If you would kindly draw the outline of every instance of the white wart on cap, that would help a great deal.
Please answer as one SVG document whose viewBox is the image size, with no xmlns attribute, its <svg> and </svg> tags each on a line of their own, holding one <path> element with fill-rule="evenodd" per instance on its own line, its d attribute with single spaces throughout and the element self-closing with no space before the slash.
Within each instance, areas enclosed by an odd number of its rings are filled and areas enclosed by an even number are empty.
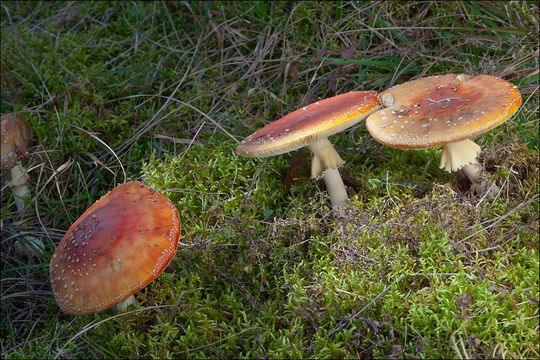
<svg viewBox="0 0 540 360">
<path fill-rule="evenodd" d="M 54 297 L 64 313 L 75 315 L 83 315 L 102 311 L 123 301 L 155 279 L 167 266 L 175 254 L 180 233 L 180 224 L 178 212 L 172 203 L 164 195 L 141 183 L 133 182 L 118 186 L 91 206 L 68 230 L 56 249 L 50 264 L 50 274 Z"/>
</svg>

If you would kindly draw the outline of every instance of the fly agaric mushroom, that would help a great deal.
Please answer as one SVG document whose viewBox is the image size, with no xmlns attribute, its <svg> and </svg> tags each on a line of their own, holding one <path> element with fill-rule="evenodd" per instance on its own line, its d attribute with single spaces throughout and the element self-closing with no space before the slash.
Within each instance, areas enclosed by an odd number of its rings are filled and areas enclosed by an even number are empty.
<svg viewBox="0 0 540 360">
<path fill-rule="evenodd" d="M 14 196 L 14 201 L 18 214 L 22 213 L 25 205 L 25 201 L 29 198 L 30 192 L 27 185 L 28 176 L 23 166 L 21 165 L 20 160 L 28 157 L 28 152 L 27 148 L 31 141 L 32 137 L 32 133 L 30 128 L 26 122 L 20 115 L 12 114 L 5 114 L 0 118 L 1 138 L 1 173 L 5 177 Z M 27 237 L 25 241 L 15 241 L 14 245 L 15 253 L 20 256 L 25 256 L 30 260 L 34 257 L 38 257 L 44 248 L 43 242 L 39 238 L 31 237 Z"/>
<path fill-rule="evenodd" d="M 139 182 L 130 182 L 117 187 L 95 203 L 70 227 L 57 247 L 50 263 L 50 273 L 54 297 L 61 308 L 65 313 L 73 315 L 83 315 L 102 311 L 126 300 L 153 280 L 165 269 L 175 254 L 180 234 L 180 224 L 178 212 L 168 198 L 151 188 Z"/>
<path fill-rule="evenodd" d="M 312 178 L 323 178 L 331 201 L 332 207 L 337 210 L 344 208 L 348 203 L 348 195 L 338 170 L 340 166 L 344 163 L 328 139 L 328 136 L 341 132 L 362 120 L 372 112 L 380 108 L 377 98 L 377 93 L 373 91 L 356 91 L 322 100 L 303 107 L 265 126 L 242 141 L 235 150 L 238 154 L 249 158 L 266 157 L 286 153 L 307 146 L 312 154 L 311 174 Z"/>
<path fill-rule="evenodd" d="M 11 114 L 7 114 L 2 116 L 0 120 L 1 128 L 1 173 L 7 177 L 14 195 L 14 200 L 18 213 L 22 212 L 26 200 L 31 192 L 26 185 L 27 179 L 26 170 L 20 165 L 20 159 L 29 157 L 27 147 L 30 143 L 32 134 L 30 128 L 26 122 L 20 115 Z"/>
<path fill-rule="evenodd" d="M 412 81 L 392 87 L 378 96 L 384 108 L 370 115 L 366 121 L 366 126 L 371 135 L 378 141 L 390 147 L 400 149 L 423 149 L 442 146 L 440 167 L 450 172 L 462 169 L 473 185 L 479 184 L 481 189 L 485 184 L 480 184 L 485 172 L 477 160 L 477 156 L 482 149 L 469 138 L 483 133 L 501 124 L 513 115 L 521 104 L 521 96 L 516 86 L 500 78 L 485 75 L 475 76 L 450 74 L 441 76 L 433 76 Z"/>
</svg>

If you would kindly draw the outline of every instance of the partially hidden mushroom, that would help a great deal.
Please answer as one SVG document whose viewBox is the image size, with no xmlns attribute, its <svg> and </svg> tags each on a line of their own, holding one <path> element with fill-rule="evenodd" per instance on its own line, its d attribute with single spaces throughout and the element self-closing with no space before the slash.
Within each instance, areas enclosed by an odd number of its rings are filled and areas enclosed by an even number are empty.
<svg viewBox="0 0 540 360">
<path fill-rule="evenodd" d="M 50 262 L 50 274 L 53 292 L 56 301 L 65 313 L 73 315 L 84 315 L 103 311 L 125 301 L 133 302 L 134 294 L 160 275 L 175 255 L 180 234 L 180 223 L 178 211 L 168 198 L 157 191 L 139 182 L 129 182 L 116 187 L 90 207 L 70 227 L 58 245 Z"/>
<path fill-rule="evenodd" d="M 30 196 L 30 191 L 27 184 L 28 180 L 28 176 L 25 169 L 20 162 L 28 157 L 28 147 L 32 140 L 32 133 L 29 126 L 20 114 L 9 113 L 1 116 L 0 122 L 1 134 L 1 170 L 2 178 L 8 183 L 11 190 L 18 215 L 22 214 L 26 203 Z M 24 241 L 20 240 L 15 241 L 14 245 L 15 253 L 19 256 L 26 257 L 30 260 L 40 255 L 44 249 L 43 243 L 40 238 L 26 236 Z"/>
<path fill-rule="evenodd" d="M 30 192 L 27 186 L 27 175 L 25 170 L 21 164 L 21 160 L 28 157 L 28 152 L 27 148 L 31 142 L 32 136 L 30 128 L 22 116 L 14 114 L 6 114 L 1 117 L 0 123 L 1 127 L 1 174 L 6 177 L 14 196 L 14 201 L 19 214 L 24 209 L 25 201 L 29 198 Z"/>
<path fill-rule="evenodd" d="M 470 139 L 499 125 L 511 117 L 521 105 L 521 96 L 516 86 L 500 78 L 485 75 L 475 76 L 460 74 L 447 75 L 426 77 L 395 86 L 381 93 L 379 98 L 384 108 L 370 115 L 366 121 L 366 126 L 371 135 L 379 142 L 390 147 L 404 150 L 413 149 L 424 149 L 442 146 L 440 167 L 449 172 L 461 170 L 467 175 L 473 185 L 478 189 L 488 190 L 487 185 L 483 180 L 486 172 L 476 158 L 482 149 Z"/>
<path fill-rule="evenodd" d="M 328 139 L 329 136 L 345 130 L 362 120 L 374 111 L 380 108 L 377 98 L 377 93 L 373 91 L 355 91 L 318 101 L 303 107 L 265 126 L 242 141 L 235 150 L 240 155 L 251 158 L 267 157 L 282 154 L 307 146 L 312 154 L 311 171 L 312 178 L 322 178 L 325 183 L 333 209 L 338 211 L 344 208 L 348 203 L 348 195 L 338 169 L 344 163 Z"/>
</svg>

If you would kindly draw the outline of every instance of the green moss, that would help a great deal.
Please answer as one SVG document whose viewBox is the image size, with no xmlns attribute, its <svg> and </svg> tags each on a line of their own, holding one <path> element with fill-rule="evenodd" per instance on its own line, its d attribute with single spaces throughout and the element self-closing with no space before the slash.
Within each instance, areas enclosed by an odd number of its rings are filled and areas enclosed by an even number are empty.
<svg viewBox="0 0 540 360">
<path fill-rule="evenodd" d="M 236 143 L 220 135 L 201 139 L 205 144 L 195 144 L 190 151 L 180 156 L 166 156 L 164 161 L 158 161 L 154 158 L 142 168 L 149 185 L 164 191 L 180 211 L 181 217 L 192 225 L 198 222 L 198 228 L 192 230 L 196 232 L 212 229 L 216 223 L 221 223 L 223 219 L 236 220 L 248 218 L 254 220 L 261 220 L 266 210 L 273 210 L 280 212 L 289 194 L 283 187 L 280 180 L 287 169 L 285 157 L 273 157 L 267 162 L 242 158 L 234 153 Z M 209 218 L 200 217 L 202 213 L 210 214 Z M 223 232 L 223 236 L 236 236 Z"/>
</svg>

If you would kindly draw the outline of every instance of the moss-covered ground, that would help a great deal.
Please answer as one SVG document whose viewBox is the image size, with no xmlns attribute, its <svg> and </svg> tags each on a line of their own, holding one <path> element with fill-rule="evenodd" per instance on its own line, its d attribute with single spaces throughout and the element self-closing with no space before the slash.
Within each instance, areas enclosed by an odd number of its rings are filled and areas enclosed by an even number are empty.
<svg viewBox="0 0 540 360">
<path fill-rule="evenodd" d="M 26 166 L 32 194 L 23 213 L 17 213 L 9 187 L 2 183 L 1 296 L 0 338 L 2 358 L 393 358 L 539 358 L 539 295 L 538 6 L 537 2 L 112 2 L 1 2 L 1 114 L 16 111 L 28 121 L 35 135 Z M 341 171 L 353 206 L 342 216 L 332 216 L 323 182 L 309 179 L 309 153 L 305 150 L 261 160 L 241 158 L 233 152 L 239 141 L 262 126 L 302 106 L 320 99 L 355 90 L 380 90 L 424 75 L 459 73 L 496 75 L 518 85 L 524 104 L 511 120 L 474 140 L 483 148 L 480 161 L 501 189 L 494 198 L 475 193 L 465 175 L 439 170 L 440 149 L 400 152 L 377 143 L 362 124 L 330 138 L 346 163 Z M 54 248 L 72 222 L 112 187 L 129 180 L 140 180 L 168 195 L 180 212 L 182 231 L 178 253 L 162 275 L 136 295 L 138 304 L 119 314 L 108 312 L 79 317 L 63 315 L 52 297 L 48 267 Z M 29 259 L 15 255 L 14 243 L 38 237 L 45 243 L 45 251 Z"/>
</svg>

